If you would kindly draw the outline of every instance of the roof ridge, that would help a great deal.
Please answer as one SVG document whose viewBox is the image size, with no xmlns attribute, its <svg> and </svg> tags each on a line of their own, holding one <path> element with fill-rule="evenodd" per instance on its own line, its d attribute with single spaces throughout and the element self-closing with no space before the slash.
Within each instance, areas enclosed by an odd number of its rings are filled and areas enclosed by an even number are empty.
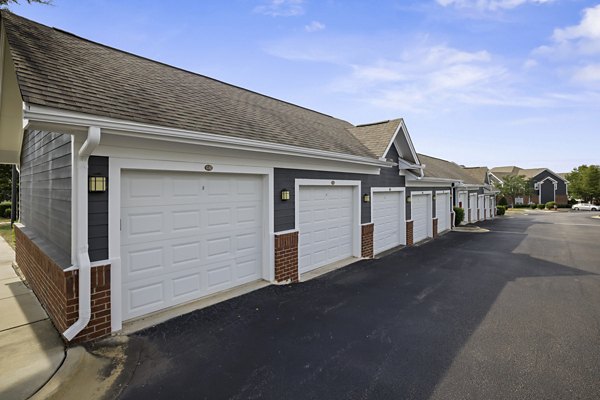
<svg viewBox="0 0 600 400">
<path fill-rule="evenodd" d="M 385 124 L 390 122 L 393 120 L 385 120 L 376 122 L 362 124 L 358 124 L 354 127 L 363 127 L 377 125 L 381 124 Z"/>
<path fill-rule="evenodd" d="M 50 29 L 61 34 L 67 35 L 80 40 L 114 51 L 146 61 L 157 64 L 192 75 L 206 79 L 246 92 L 250 93 L 272 100 L 279 102 L 333 119 L 353 125 L 350 122 L 318 111 L 313 109 L 295 104 L 285 100 L 280 99 L 251 90 L 226 82 L 195 72 L 179 67 L 136 54 L 82 37 L 71 32 L 55 27 L 51 27 L 30 19 L 23 17 L 8 10 L 2 10 L 3 13 L 9 13 L 13 16 L 45 28 Z"/>
</svg>

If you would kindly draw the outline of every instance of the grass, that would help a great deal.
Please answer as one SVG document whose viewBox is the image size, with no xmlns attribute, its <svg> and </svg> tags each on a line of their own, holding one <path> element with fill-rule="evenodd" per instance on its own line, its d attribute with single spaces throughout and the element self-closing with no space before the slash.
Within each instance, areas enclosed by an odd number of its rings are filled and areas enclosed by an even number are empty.
<svg viewBox="0 0 600 400">
<path fill-rule="evenodd" d="M 0 235 L 14 250 L 15 248 L 15 240 L 14 231 L 11 227 L 10 223 L 10 219 L 0 218 Z"/>
</svg>

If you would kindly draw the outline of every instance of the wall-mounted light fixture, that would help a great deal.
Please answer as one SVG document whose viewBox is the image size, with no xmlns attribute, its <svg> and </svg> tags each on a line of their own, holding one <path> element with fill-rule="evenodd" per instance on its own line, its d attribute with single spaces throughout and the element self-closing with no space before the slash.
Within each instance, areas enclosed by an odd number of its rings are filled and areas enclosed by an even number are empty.
<svg viewBox="0 0 600 400">
<path fill-rule="evenodd" d="M 89 179 L 89 192 L 105 192 L 107 189 L 107 178 L 102 176 L 90 176 Z"/>
<path fill-rule="evenodd" d="M 436 194 L 433 194 L 433 200 L 436 200 Z"/>
<path fill-rule="evenodd" d="M 409 194 L 406 198 L 406 202 L 409 203 L 411 203 L 411 197 Z"/>
<path fill-rule="evenodd" d="M 287 189 L 282 189 L 281 192 L 281 199 L 282 201 L 286 201 L 290 199 L 290 191 Z"/>
<path fill-rule="evenodd" d="M 369 194 L 364 194 L 363 197 L 363 202 L 368 203 L 371 201 L 370 196 Z"/>
</svg>

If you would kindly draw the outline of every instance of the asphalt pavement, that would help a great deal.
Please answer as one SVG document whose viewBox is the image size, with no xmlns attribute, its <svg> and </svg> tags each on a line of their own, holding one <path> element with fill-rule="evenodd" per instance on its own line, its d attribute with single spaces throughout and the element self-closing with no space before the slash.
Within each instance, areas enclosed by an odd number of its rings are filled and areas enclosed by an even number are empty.
<svg viewBox="0 0 600 400">
<path fill-rule="evenodd" d="M 272 286 L 177 318 L 134 334 L 129 339 L 127 363 L 111 396 L 123 399 L 558 399 L 600 399 L 600 220 L 587 213 L 536 211 L 509 215 L 479 224 L 490 232 L 451 232 L 421 246 L 407 248 L 380 259 L 364 260 L 302 284 Z"/>
</svg>

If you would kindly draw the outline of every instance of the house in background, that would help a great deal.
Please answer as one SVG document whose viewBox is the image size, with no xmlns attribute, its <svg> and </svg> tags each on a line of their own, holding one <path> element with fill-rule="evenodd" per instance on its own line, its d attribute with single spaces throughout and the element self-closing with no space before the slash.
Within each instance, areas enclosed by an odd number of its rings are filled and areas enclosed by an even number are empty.
<svg viewBox="0 0 600 400">
<path fill-rule="evenodd" d="M 21 224 L 16 226 L 16 261 L 53 321 L 67 340 L 86 341 L 121 330 L 124 324 L 162 310 L 233 289 L 246 292 L 265 283 L 300 281 L 304 274 L 329 265 L 365 257 L 412 241 L 411 210 L 407 203 L 406 176 L 420 176 L 423 170 L 403 120 L 356 126 L 345 121 L 225 83 L 98 44 L 3 11 L 1 15 L 0 162 L 18 165 L 21 174 L 20 195 Z M 420 194 L 410 193 L 415 205 L 421 203 Z"/>
<path fill-rule="evenodd" d="M 520 197 L 514 198 L 514 204 L 544 204 L 554 200 L 557 204 L 564 205 L 568 203 L 568 183 L 564 177 L 554 172 L 547 168 L 539 168 L 525 169 L 514 166 L 507 166 L 503 167 L 496 167 L 491 169 L 491 175 L 493 182 L 497 185 L 501 185 L 505 176 L 523 176 L 530 181 L 531 194 Z M 508 198 L 509 203 L 513 203 L 512 199 Z"/>
<path fill-rule="evenodd" d="M 412 176 L 407 177 L 407 188 L 409 192 L 412 188 L 425 187 L 435 195 L 436 201 L 439 197 L 438 193 L 449 192 L 451 201 L 447 204 L 443 196 L 444 205 L 442 210 L 450 209 L 454 206 L 463 208 L 465 212 L 463 223 L 471 223 L 493 218 L 495 214 L 495 191 L 489 182 L 488 169 L 484 167 L 475 167 L 471 168 L 462 166 L 450 161 L 425 155 L 419 153 L 419 159 L 424 167 L 424 177 Z M 436 208 L 437 224 L 440 225 L 439 217 L 444 215 L 437 212 L 440 202 L 437 200 Z M 454 221 L 453 211 L 450 220 Z"/>
</svg>

